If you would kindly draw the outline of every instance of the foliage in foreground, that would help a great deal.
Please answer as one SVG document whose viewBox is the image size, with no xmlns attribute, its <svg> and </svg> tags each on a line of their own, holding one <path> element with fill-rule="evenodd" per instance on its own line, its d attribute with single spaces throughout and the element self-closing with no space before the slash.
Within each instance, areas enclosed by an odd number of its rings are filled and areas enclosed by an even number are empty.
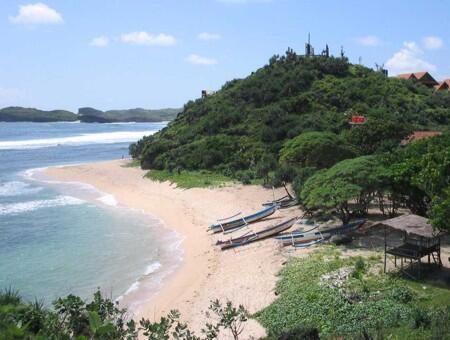
<svg viewBox="0 0 450 340">
<path fill-rule="evenodd" d="M 321 338 L 364 338 L 364 335 L 376 335 L 380 338 L 409 339 L 425 339 L 429 338 L 442 339 L 450 334 L 450 293 L 446 290 L 423 284 L 419 284 L 391 275 L 379 274 L 377 266 L 379 259 L 375 257 L 364 260 L 360 258 L 341 258 L 339 252 L 333 250 L 329 251 L 318 251 L 306 258 L 291 259 L 281 273 L 281 279 L 277 286 L 278 299 L 268 307 L 255 316 L 265 326 L 271 339 L 291 330 L 317 328 Z M 341 287 L 328 286 L 320 280 L 325 274 L 334 273 L 343 268 L 350 268 L 354 271 Z"/>
<path fill-rule="evenodd" d="M 11 289 L 7 289 L 0 293 L 0 339 L 16 339 L 41 340 L 48 339 L 61 340 L 68 339 L 85 340 L 89 339 L 128 340 L 146 339 L 153 340 L 183 339 L 188 340 L 207 340 L 216 339 L 224 331 L 228 332 L 237 340 L 244 329 L 248 314 L 243 306 L 235 307 L 229 300 L 224 305 L 218 300 L 212 301 L 209 310 L 206 314 L 207 320 L 202 332 L 202 336 L 197 336 L 181 319 L 180 313 L 174 309 L 166 316 L 162 317 L 158 323 L 143 318 L 137 323 L 128 316 L 125 309 L 119 308 L 117 303 L 103 297 L 99 290 L 95 293 L 92 301 L 87 303 L 77 296 L 71 295 L 56 300 L 53 304 L 53 309 L 46 309 L 40 302 L 24 303 L 19 294 Z"/>
</svg>

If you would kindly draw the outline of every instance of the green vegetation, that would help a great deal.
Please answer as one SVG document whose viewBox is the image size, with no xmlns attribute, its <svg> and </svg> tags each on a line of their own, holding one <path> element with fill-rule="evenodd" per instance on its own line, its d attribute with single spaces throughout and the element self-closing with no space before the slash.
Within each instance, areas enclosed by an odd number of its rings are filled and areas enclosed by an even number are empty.
<svg viewBox="0 0 450 340">
<path fill-rule="evenodd" d="M 381 73 L 362 66 L 349 64 L 346 58 L 306 57 L 297 55 L 289 49 L 284 57 L 273 56 L 269 63 L 246 78 L 227 82 L 220 91 L 206 98 L 188 102 L 176 119 L 158 133 L 144 138 L 130 146 L 130 155 L 141 162 L 142 168 L 162 171 L 168 178 L 172 172 L 207 170 L 248 184 L 258 182 L 278 186 L 285 182 L 292 182 L 297 195 L 310 212 L 333 212 L 345 223 L 352 218 L 366 216 L 369 206 L 376 202 L 384 214 L 392 216 L 402 207 L 420 215 L 429 217 L 435 227 L 443 229 L 448 228 L 450 193 L 450 166 L 448 125 L 450 121 L 450 93 L 446 91 L 435 91 L 415 82 L 386 77 Z M 435 129 L 445 133 L 441 137 L 400 148 L 400 141 L 413 131 Z M 351 126 L 348 121 L 352 115 L 364 115 L 368 122 L 361 126 Z"/>
<path fill-rule="evenodd" d="M 295 141 L 287 142 L 304 133 L 313 131 L 328 132 L 320 138 L 324 146 L 329 145 L 329 140 L 337 139 L 345 154 L 326 159 L 332 152 L 327 151 L 326 155 L 318 161 L 320 166 L 330 166 L 332 162 L 348 157 L 346 151 L 362 155 L 394 149 L 405 136 L 415 129 L 444 129 L 450 120 L 450 94 L 444 91 L 436 92 L 414 82 L 386 77 L 382 74 L 359 65 L 352 65 L 344 58 L 304 58 L 289 50 L 284 57 L 275 56 L 270 59 L 269 63 L 246 78 L 227 82 L 220 91 L 209 97 L 188 102 L 178 116 L 167 128 L 152 136 L 145 138 L 131 147 L 130 152 L 133 157 L 141 159 L 143 168 L 165 170 L 180 168 L 188 170 L 204 169 L 223 173 L 234 178 L 238 171 L 247 170 L 255 172 L 258 165 L 266 154 L 280 161 L 280 150 L 285 147 L 284 155 L 290 162 L 288 150 L 296 146 Z M 366 115 L 368 124 L 351 128 L 348 122 L 352 114 Z M 316 147 L 322 151 L 320 143 Z"/>
<path fill-rule="evenodd" d="M 33 108 L 14 107 L 0 108 L 0 121 L 11 122 L 49 122 L 80 121 L 88 123 L 95 122 L 101 123 L 122 122 L 156 122 L 169 121 L 174 119 L 180 111 L 180 109 L 171 109 L 149 110 L 137 108 L 128 110 L 111 110 L 105 112 L 90 108 L 80 108 L 78 114 L 69 111 L 61 110 L 45 111 Z"/>
<path fill-rule="evenodd" d="M 442 339 L 450 333 L 450 294 L 447 289 L 410 281 L 395 275 L 380 274 L 381 262 L 379 257 L 358 257 L 344 258 L 336 248 L 325 248 L 305 258 L 292 258 L 281 272 L 281 278 L 276 289 L 278 296 L 277 300 L 265 309 L 255 315 L 266 328 L 270 339 L 275 339 L 284 332 L 296 329 L 306 329 L 317 328 L 321 338 L 370 339 Z"/>
<path fill-rule="evenodd" d="M 9 122 L 22 122 L 26 121 L 37 122 L 46 122 L 69 121 L 76 121 L 79 119 L 77 115 L 71 112 L 62 110 L 45 111 L 32 108 L 12 107 L 7 107 L 0 110 L 0 121 Z"/>
<path fill-rule="evenodd" d="M 342 160 L 354 157 L 356 153 L 348 143 L 341 137 L 331 132 L 305 132 L 292 139 L 288 140 L 280 151 L 280 162 L 295 165 L 302 167 L 313 167 L 318 169 L 327 168 Z"/>
<path fill-rule="evenodd" d="M 170 109 L 172 108 L 156 110 L 151 110 L 139 108 L 126 110 L 116 110 L 102 111 L 91 108 L 79 108 L 78 113 L 79 119 L 83 122 L 97 122 L 101 123 L 122 122 L 154 122 L 169 121 L 174 119 L 180 111 L 180 109 Z"/>
<path fill-rule="evenodd" d="M 69 340 L 73 339 L 78 340 L 135 340 L 139 339 L 160 340 L 176 339 L 193 340 L 208 340 L 217 339 L 224 331 L 232 334 L 233 338 L 237 340 L 242 332 L 248 317 L 248 313 L 242 305 L 236 307 L 228 300 L 224 305 L 218 300 L 212 301 L 206 314 L 206 322 L 202 332 L 205 337 L 200 337 L 190 330 L 188 325 L 181 321 L 180 313 L 175 309 L 155 323 L 143 317 L 138 323 L 131 319 L 127 313 L 126 309 L 120 309 L 118 303 L 106 298 L 98 291 L 94 294 L 93 300 L 87 304 L 79 296 L 69 295 L 64 298 L 59 298 L 53 302 L 53 309 L 46 309 L 41 302 L 27 303 L 23 302 L 19 294 L 11 289 L 0 292 L 0 338 L 7 340 L 11 339 L 42 340 Z"/>
<path fill-rule="evenodd" d="M 171 171 L 173 172 L 162 170 L 151 170 L 145 176 L 151 179 L 162 182 L 167 181 L 176 184 L 177 187 L 182 188 L 205 187 L 216 187 L 225 185 L 233 180 L 223 175 L 203 170 L 204 171 Z"/>
</svg>

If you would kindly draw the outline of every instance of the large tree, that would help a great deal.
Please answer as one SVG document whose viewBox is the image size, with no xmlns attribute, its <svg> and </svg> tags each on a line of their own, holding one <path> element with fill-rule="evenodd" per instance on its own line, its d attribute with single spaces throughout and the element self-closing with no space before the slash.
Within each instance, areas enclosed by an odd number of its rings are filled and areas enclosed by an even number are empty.
<svg viewBox="0 0 450 340">
<path fill-rule="evenodd" d="M 357 158 L 345 160 L 338 163 L 329 169 L 320 171 L 307 180 L 301 193 L 301 197 L 306 208 L 313 210 L 325 209 L 326 210 L 335 210 L 343 223 L 347 223 L 352 217 L 361 216 L 366 214 L 369 206 L 379 188 L 383 187 L 387 179 L 387 175 L 386 170 L 380 162 L 379 157 L 373 156 L 363 156 Z"/>
<path fill-rule="evenodd" d="M 327 168 L 344 159 L 355 157 L 355 153 L 349 145 L 344 140 L 334 133 L 328 132 L 305 132 L 286 142 L 280 152 L 280 162 L 297 165 L 303 167 L 314 167 L 318 169 Z"/>
</svg>

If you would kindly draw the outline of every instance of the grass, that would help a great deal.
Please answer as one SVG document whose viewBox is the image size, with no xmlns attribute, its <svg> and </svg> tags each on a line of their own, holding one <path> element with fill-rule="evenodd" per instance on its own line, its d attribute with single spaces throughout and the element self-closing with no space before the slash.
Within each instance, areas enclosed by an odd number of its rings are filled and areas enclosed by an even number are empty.
<svg viewBox="0 0 450 340">
<path fill-rule="evenodd" d="M 123 166 L 123 167 L 132 168 L 136 167 L 140 167 L 140 160 L 136 159 L 132 159 L 131 161 L 124 165 Z"/>
<path fill-rule="evenodd" d="M 411 281 L 394 274 L 384 274 L 380 272 L 381 262 L 379 256 L 363 257 L 342 257 L 340 251 L 335 247 L 321 247 L 321 249 L 304 258 L 291 258 L 280 274 L 280 278 L 276 289 L 278 297 L 271 305 L 254 315 L 266 329 L 270 339 L 276 339 L 281 333 L 297 329 L 317 328 L 322 339 L 331 338 L 343 338 L 348 339 L 361 338 L 365 331 L 375 338 L 410 339 L 446 338 L 440 335 L 450 332 L 449 307 L 450 293 L 448 289 L 436 287 L 429 284 Z M 344 267 L 353 267 L 354 271 L 346 281 L 342 289 L 332 288 L 319 283 L 324 274 L 336 271 Z"/>
<path fill-rule="evenodd" d="M 153 180 L 162 182 L 167 181 L 174 184 L 179 188 L 212 187 L 219 187 L 234 182 L 230 178 L 223 175 L 212 172 L 206 171 L 192 171 L 170 172 L 166 170 L 150 170 L 146 175 L 146 177 Z"/>
</svg>

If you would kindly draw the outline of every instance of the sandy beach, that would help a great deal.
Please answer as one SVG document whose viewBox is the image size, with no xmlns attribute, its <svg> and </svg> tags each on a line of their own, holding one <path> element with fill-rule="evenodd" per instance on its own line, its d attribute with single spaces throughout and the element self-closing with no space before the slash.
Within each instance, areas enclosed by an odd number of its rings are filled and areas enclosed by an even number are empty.
<svg viewBox="0 0 450 340">
<path fill-rule="evenodd" d="M 198 333 L 205 322 L 204 312 L 212 299 L 230 300 L 235 304 L 243 304 L 252 314 L 268 305 L 275 299 L 274 288 L 277 280 L 276 276 L 286 258 L 272 238 L 237 249 L 223 252 L 214 245 L 216 241 L 230 236 L 208 234 L 205 229 L 218 218 L 232 215 L 238 212 L 249 213 L 261 210 L 261 203 L 272 200 L 274 196 L 273 191 L 257 186 L 232 185 L 219 188 L 211 188 L 179 189 L 167 182 L 161 183 L 144 178 L 145 172 L 138 168 L 125 167 L 128 161 L 120 160 L 57 168 L 51 168 L 46 171 L 47 175 L 60 181 L 89 183 L 105 193 L 113 194 L 119 205 L 142 210 L 161 219 L 166 226 L 177 231 L 183 239 L 182 244 L 184 254 L 182 263 L 176 271 L 163 282 L 163 287 L 142 310 L 136 319 L 142 316 L 152 319 L 156 319 L 173 309 L 179 309 L 183 318 Z M 302 215 L 298 207 L 275 212 L 267 221 L 252 226 L 252 228 L 263 228 L 269 224 L 273 224 L 290 217 Z M 264 329 L 254 320 L 249 321 L 241 338 L 258 338 L 264 335 Z M 285 196 L 284 189 L 275 189 L 275 197 Z"/>
</svg>

